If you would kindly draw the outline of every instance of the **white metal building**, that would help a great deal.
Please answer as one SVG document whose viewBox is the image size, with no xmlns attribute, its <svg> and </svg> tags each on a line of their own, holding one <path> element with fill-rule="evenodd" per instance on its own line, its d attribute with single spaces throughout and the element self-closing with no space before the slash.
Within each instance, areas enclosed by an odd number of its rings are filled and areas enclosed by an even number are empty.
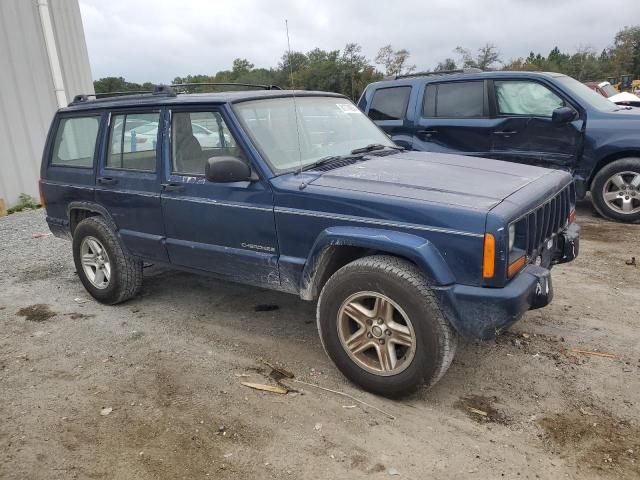
<svg viewBox="0 0 640 480">
<path fill-rule="evenodd" d="M 75 95 L 81 93 L 93 93 L 93 85 L 78 0 L 0 0 L 0 196 L 11 206 L 23 192 L 38 198 L 38 179 L 42 151 L 53 113 L 61 106 L 66 106 Z"/>
</svg>

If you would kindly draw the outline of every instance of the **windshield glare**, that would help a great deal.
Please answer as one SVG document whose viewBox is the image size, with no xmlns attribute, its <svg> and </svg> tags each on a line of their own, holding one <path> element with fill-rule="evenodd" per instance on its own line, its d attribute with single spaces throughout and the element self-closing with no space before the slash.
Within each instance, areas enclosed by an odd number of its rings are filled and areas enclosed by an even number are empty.
<svg viewBox="0 0 640 480">
<path fill-rule="evenodd" d="M 568 76 L 560 76 L 555 79 L 570 92 L 593 108 L 602 111 L 615 111 L 617 108 L 615 104 L 609 100 L 582 83 Z"/>
<path fill-rule="evenodd" d="M 234 105 L 234 109 L 244 127 L 263 154 L 276 174 L 295 170 L 313 163 L 324 157 L 338 155 L 349 155 L 352 150 L 372 144 L 395 145 L 382 131 L 351 102 L 343 98 L 333 97 L 308 97 L 300 96 L 268 99 L 244 102 Z M 295 111 L 294 104 L 297 109 L 297 129 Z"/>
</svg>

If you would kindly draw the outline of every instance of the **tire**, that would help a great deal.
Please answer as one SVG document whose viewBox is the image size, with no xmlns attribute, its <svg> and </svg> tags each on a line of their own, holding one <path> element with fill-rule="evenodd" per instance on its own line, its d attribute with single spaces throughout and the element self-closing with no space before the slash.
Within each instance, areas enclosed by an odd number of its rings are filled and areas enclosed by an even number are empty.
<svg viewBox="0 0 640 480">
<path fill-rule="evenodd" d="M 320 337 L 325 351 L 343 374 L 354 383 L 373 393 L 393 398 L 409 394 L 424 384 L 430 388 L 445 374 L 453 359 L 457 345 L 457 335 L 445 317 L 427 281 L 415 265 L 403 259 L 391 256 L 378 255 L 357 259 L 338 270 L 327 282 L 321 292 L 317 308 L 317 320 Z M 350 352 L 346 344 L 356 335 L 363 342 L 374 342 L 367 350 L 357 353 Z M 387 367 L 392 365 L 391 360 L 383 360 L 379 352 L 386 346 L 395 350 L 396 368 L 383 368 L 383 361 L 388 362 Z M 388 316 L 375 313 L 376 305 L 393 305 L 391 320 L 380 318 Z M 413 334 L 413 348 L 395 343 L 408 338 L 407 331 Z M 364 310 L 368 311 L 360 323 L 349 316 L 355 311 L 359 317 Z M 375 330 L 378 320 L 386 335 L 380 337 Z M 358 334 L 364 326 L 367 339 Z"/>
<path fill-rule="evenodd" d="M 98 215 L 86 219 L 79 223 L 73 234 L 73 252 L 76 269 L 82 283 L 91 296 L 101 303 L 112 305 L 123 302 L 135 296 L 141 290 L 143 274 L 143 262 L 125 253 L 115 233 L 104 219 Z M 100 263 L 104 272 L 109 265 L 109 274 L 103 273 L 101 277 L 103 282 L 98 281 L 98 270 Z M 82 259 L 84 253 L 85 258 L 94 257 L 86 261 L 96 266 L 84 265 Z M 91 279 L 91 272 L 96 271 L 95 275 Z M 100 256 L 95 252 L 104 251 Z"/>
<path fill-rule="evenodd" d="M 640 158 L 630 157 L 617 160 L 603 167 L 595 176 L 591 185 L 591 192 L 593 205 L 600 215 L 611 220 L 629 223 L 640 221 Z M 613 196 L 614 200 L 604 198 L 607 193 Z M 622 210 L 625 204 L 631 209 L 627 212 Z"/>
</svg>

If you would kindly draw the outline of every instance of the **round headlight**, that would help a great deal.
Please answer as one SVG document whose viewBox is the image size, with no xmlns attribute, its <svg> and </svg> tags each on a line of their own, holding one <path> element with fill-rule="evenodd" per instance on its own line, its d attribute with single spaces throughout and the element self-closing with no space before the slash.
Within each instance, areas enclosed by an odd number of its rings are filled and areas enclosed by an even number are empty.
<svg viewBox="0 0 640 480">
<path fill-rule="evenodd" d="M 509 244 L 509 251 L 510 251 L 514 248 L 516 230 L 514 224 L 513 224 L 509 226 L 509 240 L 508 238 Z"/>
</svg>

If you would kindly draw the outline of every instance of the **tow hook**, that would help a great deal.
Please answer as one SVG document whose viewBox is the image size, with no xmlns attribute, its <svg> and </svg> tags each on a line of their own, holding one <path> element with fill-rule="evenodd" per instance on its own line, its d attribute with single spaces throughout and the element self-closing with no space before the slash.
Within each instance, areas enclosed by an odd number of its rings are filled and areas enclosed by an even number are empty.
<svg viewBox="0 0 640 480">
<path fill-rule="evenodd" d="M 553 297 L 553 287 L 551 282 L 551 278 L 549 270 L 541 268 L 538 272 L 532 273 L 536 278 L 537 280 L 533 297 L 531 300 L 531 305 L 530 309 L 542 308 L 550 303 Z"/>
</svg>

